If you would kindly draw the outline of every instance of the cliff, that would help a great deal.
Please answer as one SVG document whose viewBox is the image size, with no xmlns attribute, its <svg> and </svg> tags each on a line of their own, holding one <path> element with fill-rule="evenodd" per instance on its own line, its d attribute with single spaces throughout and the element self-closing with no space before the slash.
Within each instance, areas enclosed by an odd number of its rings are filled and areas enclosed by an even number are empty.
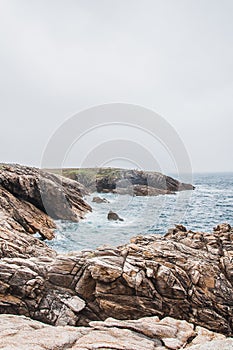
<svg viewBox="0 0 233 350">
<path fill-rule="evenodd" d="M 56 226 L 52 219 L 61 219 L 74 221 L 78 221 L 84 217 L 85 213 L 91 211 L 91 207 L 84 201 L 82 197 L 86 192 L 85 188 L 80 184 L 74 181 L 52 174 L 50 174 L 36 168 L 28 167 L 17 165 L 8 165 L 2 164 L 0 167 L 0 227 L 8 229 L 32 234 L 38 232 L 43 238 L 52 239 L 54 230 Z"/>
</svg>

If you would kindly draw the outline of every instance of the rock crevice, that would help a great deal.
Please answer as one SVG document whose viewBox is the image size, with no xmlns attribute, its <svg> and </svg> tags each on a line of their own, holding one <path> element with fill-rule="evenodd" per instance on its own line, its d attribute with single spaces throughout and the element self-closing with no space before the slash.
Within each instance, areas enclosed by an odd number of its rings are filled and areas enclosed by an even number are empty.
<svg viewBox="0 0 233 350">
<path fill-rule="evenodd" d="M 233 335 L 233 324 L 232 265 L 233 247 L 232 242 L 233 230 L 225 225 L 220 225 L 218 229 L 210 233 L 195 233 L 191 231 L 185 231 L 178 227 L 169 231 L 165 238 L 158 235 L 134 237 L 129 244 L 115 248 L 98 249 L 91 252 L 81 252 L 71 256 L 63 255 L 54 255 L 49 251 L 47 255 L 28 258 L 28 254 L 24 255 L 21 247 L 21 256 L 9 258 L 3 257 L 0 262 L 0 279 L 1 283 L 0 312 L 29 315 L 33 318 L 49 324 L 58 325 L 73 325 L 86 326 L 90 321 L 101 320 L 111 317 L 124 320 L 150 316 L 171 317 L 184 320 L 229 335 Z"/>
</svg>

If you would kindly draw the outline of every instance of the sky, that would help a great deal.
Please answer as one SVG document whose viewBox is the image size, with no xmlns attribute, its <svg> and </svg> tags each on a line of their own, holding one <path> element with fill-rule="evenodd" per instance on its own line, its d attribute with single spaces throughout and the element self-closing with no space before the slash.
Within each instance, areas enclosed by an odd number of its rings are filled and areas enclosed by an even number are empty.
<svg viewBox="0 0 233 350">
<path fill-rule="evenodd" d="M 46 146 L 53 135 L 70 118 L 79 112 L 95 106 L 112 103 L 121 103 L 137 105 L 153 111 L 166 120 L 181 139 L 189 155 L 194 172 L 233 171 L 232 153 L 233 147 L 233 0 L 75 0 L 0 0 L 0 112 L 1 118 L 0 161 L 40 166 Z M 76 144 L 75 152 L 69 154 L 67 166 L 80 166 L 75 154 L 88 152 L 80 145 Z M 102 128 L 101 133 L 102 142 L 105 142 L 111 130 Z M 94 135 L 90 138 L 94 144 L 100 136 Z M 161 168 L 170 171 L 169 166 L 161 164 Z M 121 132 L 127 140 L 126 129 Z M 139 143 L 149 142 L 146 137 Z M 113 158 L 114 165 L 120 165 Z M 134 135 L 139 140 L 141 135 Z"/>
</svg>

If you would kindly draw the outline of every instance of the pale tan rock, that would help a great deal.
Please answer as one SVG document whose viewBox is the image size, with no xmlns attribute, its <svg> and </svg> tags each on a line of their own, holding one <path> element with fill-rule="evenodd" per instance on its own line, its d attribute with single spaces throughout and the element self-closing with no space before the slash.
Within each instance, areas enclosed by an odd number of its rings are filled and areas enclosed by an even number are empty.
<svg viewBox="0 0 233 350">
<path fill-rule="evenodd" d="M 93 279 L 98 280 L 105 282 L 111 282 L 115 280 L 121 276 L 122 272 L 123 261 L 123 257 L 119 256 L 108 256 L 106 257 L 99 257 L 91 258 L 89 261 L 90 263 L 88 268 L 92 275 Z"/>
<path fill-rule="evenodd" d="M 227 338 L 222 334 L 213 332 L 202 327 L 198 326 L 195 328 L 196 336 L 188 346 L 192 346 L 194 345 L 206 343 L 206 342 L 214 340 L 222 340 Z"/>
<path fill-rule="evenodd" d="M 188 340 L 195 335 L 194 329 L 193 325 L 185 321 L 176 320 L 170 317 L 166 317 L 160 321 L 160 325 L 170 326 L 169 327 L 173 330 L 170 332 L 162 338 L 163 342 L 167 348 L 171 349 L 175 349 L 180 348 L 183 346 L 185 346 Z"/>
<path fill-rule="evenodd" d="M 195 345 L 187 349 L 192 350 L 233 350 L 233 340 L 232 338 L 228 338 L 224 340 L 215 340 L 201 344 Z"/>
<path fill-rule="evenodd" d="M 85 349 L 89 350 L 96 349 L 109 349 L 130 350 L 143 350 L 141 349 L 150 350 L 155 350 L 155 342 L 152 340 L 144 338 L 138 334 L 135 333 L 127 329 L 109 328 L 106 330 L 93 330 L 89 333 L 78 340 L 73 348 L 74 350 L 79 349 Z"/>
<path fill-rule="evenodd" d="M 233 342 L 232 338 L 226 338 L 220 339 L 219 335 L 205 330 L 206 329 L 200 328 L 194 333 L 194 326 L 184 321 L 180 321 L 170 318 L 165 318 L 161 321 L 156 317 L 150 317 L 137 320 L 132 320 L 122 321 L 110 318 L 103 322 L 91 322 L 90 327 L 53 326 L 47 325 L 23 316 L 9 315 L 0 315 L 0 349 L 3 350 L 62 350 L 66 349 L 75 350 L 90 350 L 97 349 L 101 350 L 106 349 L 111 350 L 172 350 L 184 349 L 197 350 L 224 350 L 232 349 Z M 198 344 L 190 346 L 188 342 L 191 338 L 197 339 Z"/>
<path fill-rule="evenodd" d="M 0 350 L 6 350 L 10 349 L 19 350 L 47 350 L 71 348 L 78 338 L 87 333 L 88 329 L 69 327 L 57 327 L 49 326 L 22 316 L 4 315 L 0 315 Z"/>
<path fill-rule="evenodd" d="M 103 322 L 90 322 L 91 327 L 102 330 L 107 327 L 115 327 L 133 330 L 150 338 L 154 339 L 158 339 L 162 341 L 161 345 L 164 344 L 167 348 L 172 349 L 176 349 L 182 346 L 186 345 L 186 343 L 191 337 L 195 336 L 194 328 L 193 325 L 185 321 L 175 320 L 169 317 L 167 317 L 159 321 L 158 317 L 149 317 L 143 318 L 133 321 L 120 321 L 115 319 L 109 318 Z"/>
</svg>

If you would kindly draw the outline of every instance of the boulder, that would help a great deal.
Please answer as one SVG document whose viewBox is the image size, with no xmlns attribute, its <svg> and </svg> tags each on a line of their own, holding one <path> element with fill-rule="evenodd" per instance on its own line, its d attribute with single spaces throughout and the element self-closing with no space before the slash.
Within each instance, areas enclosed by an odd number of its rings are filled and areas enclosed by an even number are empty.
<svg viewBox="0 0 233 350">
<path fill-rule="evenodd" d="M 94 198 L 93 196 L 92 202 L 99 203 L 110 203 L 107 199 L 96 196 Z"/>
<path fill-rule="evenodd" d="M 119 221 L 117 220 L 121 221 L 125 221 L 121 218 L 120 218 L 118 214 L 112 211 L 109 211 L 108 216 L 107 215 L 108 220 Z"/>
</svg>

